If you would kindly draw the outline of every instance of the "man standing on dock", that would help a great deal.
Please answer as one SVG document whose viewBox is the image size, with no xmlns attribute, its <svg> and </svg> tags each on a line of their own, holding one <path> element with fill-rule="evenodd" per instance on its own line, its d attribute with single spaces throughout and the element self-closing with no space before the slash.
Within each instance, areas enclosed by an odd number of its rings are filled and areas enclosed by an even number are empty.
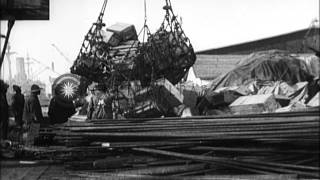
<svg viewBox="0 0 320 180">
<path fill-rule="evenodd" d="M 0 78 L 0 119 L 1 135 L 1 140 L 3 140 L 7 139 L 8 128 L 9 114 L 9 108 L 8 103 L 6 97 L 6 93 L 9 86 L 9 85 L 2 80 Z"/>
<path fill-rule="evenodd" d="M 31 94 L 27 99 L 24 106 L 23 118 L 27 132 L 27 140 L 26 144 L 33 144 L 34 140 L 34 139 L 37 135 L 40 127 L 40 123 L 43 123 L 44 121 L 40 104 L 38 97 L 39 94 L 40 96 L 41 89 L 38 85 L 34 84 L 31 87 Z"/>
<path fill-rule="evenodd" d="M 23 122 L 22 120 L 24 105 L 25 99 L 24 101 L 24 96 L 21 92 L 21 88 L 19 86 L 15 85 L 13 85 L 13 89 L 16 93 L 13 95 L 12 100 L 12 107 L 15 118 L 15 122 L 18 127 L 22 127 Z"/>
</svg>

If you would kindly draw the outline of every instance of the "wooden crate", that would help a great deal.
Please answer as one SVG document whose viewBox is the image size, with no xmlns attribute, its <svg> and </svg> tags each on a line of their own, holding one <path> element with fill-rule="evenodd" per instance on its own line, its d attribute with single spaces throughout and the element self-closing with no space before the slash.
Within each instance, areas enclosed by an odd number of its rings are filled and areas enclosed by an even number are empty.
<svg viewBox="0 0 320 180">
<path fill-rule="evenodd" d="M 137 35 L 136 30 L 134 26 L 135 25 L 123 23 L 117 23 L 107 28 L 107 31 L 113 32 L 120 36 L 121 40 L 122 41 L 133 40 L 137 40 Z"/>
<path fill-rule="evenodd" d="M 132 110 L 125 115 L 125 116 L 137 118 L 157 117 L 160 117 L 162 114 L 159 110 L 155 102 L 151 100 L 148 100 L 144 101 L 137 103 L 133 110 Z"/>
<path fill-rule="evenodd" d="M 254 114 L 266 112 L 274 112 L 279 106 L 275 99 L 273 94 L 265 94 L 261 95 L 242 96 L 237 99 L 231 104 L 229 106 L 233 114 Z"/>
<path fill-rule="evenodd" d="M 212 108 L 219 106 L 229 105 L 241 96 L 243 95 L 241 94 L 235 90 L 226 90 L 218 93 L 213 93 L 211 96 L 210 94 L 206 96 L 206 99 L 209 101 Z"/>
<path fill-rule="evenodd" d="M 112 46 L 118 46 L 120 42 L 120 38 L 117 34 L 113 32 L 107 31 L 102 30 L 101 32 L 102 36 L 104 42 Z"/>
<path fill-rule="evenodd" d="M 308 106 L 313 107 L 318 107 L 319 105 L 320 97 L 319 93 L 320 95 L 320 92 L 318 92 L 307 104 Z"/>
<path fill-rule="evenodd" d="M 155 84 L 156 84 L 156 87 L 153 89 L 154 93 L 157 97 L 157 99 L 162 100 L 160 99 L 165 99 L 170 106 L 172 107 L 176 107 L 182 104 L 184 99 L 184 97 L 182 93 L 171 83 L 166 79 L 164 78 L 157 80 Z"/>
</svg>

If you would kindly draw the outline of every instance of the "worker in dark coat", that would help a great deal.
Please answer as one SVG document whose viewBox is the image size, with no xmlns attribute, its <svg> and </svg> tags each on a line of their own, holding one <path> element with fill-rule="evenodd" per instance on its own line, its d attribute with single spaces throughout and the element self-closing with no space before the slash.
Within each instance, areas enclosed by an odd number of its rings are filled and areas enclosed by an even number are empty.
<svg viewBox="0 0 320 180">
<path fill-rule="evenodd" d="M 38 95 L 40 95 L 41 89 L 38 85 L 34 84 L 31 87 L 31 92 L 30 96 L 26 99 L 24 107 L 23 118 L 24 124 L 24 128 L 26 132 L 24 136 L 25 145 L 33 145 L 36 138 L 38 138 L 39 128 L 40 130 L 40 124 L 44 123 L 44 119 L 43 117 L 39 99 L 38 100 Z"/>
<path fill-rule="evenodd" d="M 7 139 L 8 131 L 9 111 L 9 108 L 8 103 L 6 97 L 6 93 L 9 86 L 4 81 L 0 79 L 0 118 L 1 136 L 1 140 Z"/>
<path fill-rule="evenodd" d="M 12 107 L 15 119 L 15 124 L 16 122 L 17 126 L 22 127 L 23 122 L 22 120 L 24 105 L 25 99 L 24 101 L 24 96 L 21 92 L 21 88 L 19 86 L 15 85 L 13 85 L 13 89 L 16 93 L 13 95 L 12 100 Z"/>
<path fill-rule="evenodd" d="M 40 104 L 38 97 L 39 94 L 40 96 L 41 88 L 37 85 L 33 84 L 31 87 L 31 93 L 29 97 L 27 99 L 25 103 L 24 108 L 23 117 L 24 123 L 28 124 L 35 123 L 43 123 L 44 121 Z"/>
<path fill-rule="evenodd" d="M 106 88 L 104 84 L 96 84 L 94 88 L 94 93 L 93 93 L 91 98 L 90 99 L 88 107 L 88 111 L 87 118 L 90 119 L 113 119 L 113 115 L 112 106 L 113 98 L 112 94 L 106 91 Z"/>
<path fill-rule="evenodd" d="M 58 88 L 56 88 L 54 97 L 50 100 L 48 115 L 50 119 L 50 123 L 53 124 L 58 124 L 67 122 L 69 117 L 70 117 L 77 112 L 75 110 L 76 107 L 73 101 L 68 101 L 61 97 L 58 92 Z"/>
</svg>

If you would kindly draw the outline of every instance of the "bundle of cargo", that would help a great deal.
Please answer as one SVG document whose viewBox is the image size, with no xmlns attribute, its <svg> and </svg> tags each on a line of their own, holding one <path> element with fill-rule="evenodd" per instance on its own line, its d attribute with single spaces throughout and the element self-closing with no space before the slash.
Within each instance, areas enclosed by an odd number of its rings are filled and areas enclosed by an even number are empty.
<svg viewBox="0 0 320 180">
<path fill-rule="evenodd" d="M 313 76 L 307 72 L 307 64 L 294 56 L 292 56 L 289 52 L 278 50 L 270 50 L 268 51 L 264 51 L 256 52 L 251 54 L 246 58 L 240 61 L 237 67 L 215 79 L 211 84 L 209 88 L 212 91 L 222 87 L 228 87 L 244 85 L 248 85 L 254 81 L 259 81 L 263 82 L 268 81 L 283 81 L 289 84 L 289 85 L 293 85 L 298 82 L 305 81 L 309 81 L 313 79 Z"/>
<path fill-rule="evenodd" d="M 166 8 L 167 14 L 165 19 L 160 28 L 155 34 L 151 34 L 146 43 L 140 43 L 137 39 L 136 29 L 133 25 L 122 23 L 115 24 L 103 30 L 101 26 L 97 26 L 95 31 L 90 30 L 86 37 L 77 59 L 71 69 L 71 72 L 86 77 L 95 81 L 98 79 L 103 82 L 109 81 L 111 77 L 119 81 L 130 80 L 140 80 L 147 87 L 153 79 L 158 79 L 164 77 L 174 84 L 178 83 L 185 75 L 188 70 L 193 64 L 196 58 L 192 46 L 172 12 L 171 5 Z"/>
<path fill-rule="evenodd" d="M 97 26 L 95 31 L 91 32 L 90 30 L 87 36 L 86 36 L 80 52 L 74 64 L 71 68 L 71 72 L 88 78 L 93 81 L 97 81 L 104 82 L 109 81 L 111 77 L 115 77 L 120 80 L 123 80 L 123 76 L 129 77 L 132 73 L 134 67 L 134 63 L 136 58 L 139 54 L 138 49 L 140 47 L 140 43 L 137 39 L 137 36 L 135 28 L 133 25 L 122 23 L 116 23 L 105 30 L 101 27 Z"/>
<path fill-rule="evenodd" d="M 122 102 L 120 106 L 123 110 L 125 117 L 160 117 L 161 115 L 170 116 L 176 116 L 178 115 L 175 109 L 182 105 L 184 100 L 183 94 L 178 91 L 177 88 L 166 79 L 162 78 L 154 82 L 151 86 L 143 88 L 132 88 L 124 87 L 120 90 L 122 95 Z"/>
<path fill-rule="evenodd" d="M 220 106 L 219 91 L 227 91 L 228 89 L 237 93 L 238 97 L 234 96 L 234 99 L 221 101 L 236 114 L 249 113 L 274 112 L 277 108 L 284 107 L 299 101 L 305 105 L 318 91 L 316 81 L 311 73 L 307 72 L 306 63 L 292 55 L 289 52 L 277 50 L 271 50 L 267 51 L 255 52 L 239 62 L 237 67 L 214 80 L 206 91 L 205 95 L 198 104 L 200 111 L 205 108 L 210 109 L 215 109 L 217 104 Z M 264 95 L 273 94 L 275 100 L 280 106 L 275 105 L 275 102 L 267 105 L 271 107 L 260 107 L 260 104 L 266 103 L 264 101 L 258 102 L 264 98 Z M 240 108 L 235 108 L 229 105 L 238 98 L 242 101 L 235 105 L 240 106 Z M 246 107 L 247 103 L 251 105 Z"/>
<path fill-rule="evenodd" d="M 91 28 L 86 36 L 81 48 L 79 55 L 71 68 L 71 72 L 87 78 L 95 82 L 104 83 L 114 92 L 118 93 L 115 103 L 117 111 L 123 113 L 133 109 L 140 109 L 150 102 L 153 102 L 154 108 L 162 106 L 160 109 L 167 109 L 163 112 L 169 112 L 168 107 L 158 100 L 150 99 L 154 94 L 148 99 L 144 99 L 145 103 L 139 102 L 139 105 L 132 101 L 132 97 L 126 97 L 119 93 L 125 91 L 121 86 L 128 84 L 124 89 L 132 89 L 130 82 L 139 81 L 142 88 L 152 87 L 157 79 L 166 78 L 172 86 L 178 83 L 185 75 L 190 67 L 194 64 L 196 57 L 191 44 L 189 40 L 184 33 L 172 10 L 171 4 L 168 0 L 165 7 L 166 13 L 165 18 L 159 30 L 155 34 L 147 33 L 147 42 L 139 42 L 137 33 L 134 25 L 122 23 L 117 23 L 109 27 L 105 28 L 100 14 L 97 22 Z M 145 24 L 144 28 L 148 27 Z M 151 92 L 155 93 L 153 89 Z"/>
<path fill-rule="evenodd" d="M 166 11 L 165 18 L 158 31 L 148 37 L 147 45 L 145 50 L 146 58 L 146 63 L 151 65 L 154 69 L 154 75 L 157 77 L 164 77 L 174 84 L 178 83 L 185 75 L 190 67 L 195 63 L 196 57 L 192 46 L 190 41 L 184 33 L 176 17 L 173 12 L 170 1 L 167 1 L 167 5 L 163 7 Z"/>
</svg>

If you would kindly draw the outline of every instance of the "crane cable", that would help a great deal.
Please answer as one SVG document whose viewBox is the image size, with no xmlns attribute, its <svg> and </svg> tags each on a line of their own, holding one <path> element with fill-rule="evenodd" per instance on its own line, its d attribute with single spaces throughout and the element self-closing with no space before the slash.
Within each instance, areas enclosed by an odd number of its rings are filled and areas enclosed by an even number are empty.
<svg viewBox="0 0 320 180">
<path fill-rule="evenodd" d="M 143 33 L 143 44 L 145 42 L 145 38 L 146 28 L 148 28 L 146 22 L 147 24 L 147 13 L 146 4 L 146 0 L 144 0 L 144 18 Z"/>
<path fill-rule="evenodd" d="M 100 14 L 98 18 L 98 22 L 102 23 L 102 19 L 104 15 L 108 0 L 104 0 L 104 2 L 101 9 Z"/>
</svg>

